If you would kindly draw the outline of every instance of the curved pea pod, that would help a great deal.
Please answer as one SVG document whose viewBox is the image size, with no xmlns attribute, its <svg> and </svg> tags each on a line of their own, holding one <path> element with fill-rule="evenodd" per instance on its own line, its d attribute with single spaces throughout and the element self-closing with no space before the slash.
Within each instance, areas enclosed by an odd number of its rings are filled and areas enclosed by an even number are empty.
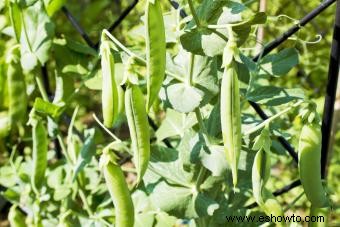
<svg viewBox="0 0 340 227">
<path fill-rule="evenodd" d="M 221 112 L 221 125 L 224 147 L 227 157 L 227 159 L 231 167 L 234 187 L 237 183 L 237 176 L 238 164 L 240 155 L 241 147 L 241 141 L 242 137 L 241 132 L 241 122 L 240 103 L 239 88 L 236 64 L 235 62 L 231 62 L 228 66 L 225 67 L 223 77 L 222 76 L 220 108 Z"/>
<path fill-rule="evenodd" d="M 37 119 L 31 119 L 32 131 L 33 144 L 33 148 L 32 155 L 33 163 L 32 184 L 34 189 L 36 190 L 40 189 L 43 184 L 45 180 L 45 174 L 47 166 L 47 161 L 48 141 L 47 132 L 45 127 L 42 121 Z"/>
<path fill-rule="evenodd" d="M 275 197 L 271 192 L 266 189 L 264 189 L 263 192 L 264 203 L 260 205 L 260 206 L 265 213 L 270 216 L 271 215 L 273 215 L 277 217 L 279 216 L 284 217 L 284 213 L 282 207 Z M 277 224 L 279 224 L 278 222 Z"/>
<path fill-rule="evenodd" d="M 146 47 L 147 69 L 147 96 L 146 107 L 148 111 L 152 105 L 154 101 L 157 97 L 162 85 L 165 76 L 166 58 L 166 44 L 164 22 L 161 8 L 159 0 L 147 0 L 145 13 L 146 17 Z"/>
<path fill-rule="evenodd" d="M 22 19 L 21 20 L 22 15 L 21 14 L 20 7 L 17 1 L 11 1 L 9 0 L 8 2 L 9 12 L 11 24 L 13 28 L 15 36 L 17 42 L 20 42 L 21 29 L 21 25 Z"/>
<path fill-rule="evenodd" d="M 253 165 L 252 170 L 252 184 L 253 194 L 255 199 L 258 204 L 263 204 L 264 202 L 263 195 L 263 190 L 265 189 L 265 185 L 267 182 L 270 176 L 270 170 L 271 164 L 270 157 L 268 153 L 262 149 L 260 150 L 259 150 L 255 156 Z"/>
<path fill-rule="evenodd" d="M 111 159 L 105 150 L 101 158 L 101 166 L 104 176 L 107 187 L 112 199 L 115 209 L 115 226 L 120 227 L 134 227 L 134 208 L 133 204 L 127 184 L 125 180 L 124 174 L 119 165 L 118 165 Z"/>
<path fill-rule="evenodd" d="M 102 80 L 102 108 L 104 124 L 107 127 L 112 127 L 114 123 L 117 118 L 119 109 L 119 98 L 117 86 L 115 79 L 114 63 L 114 59 L 110 49 L 109 41 L 104 40 L 101 44 L 100 50 L 101 54 Z"/>
<path fill-rule="evenodd" d="M 16 205 L 13 205 L 10 209 L 8 215 L 8 220 L 10 224 L 11 227 L 23 227 L 27 226 L 25 222 L 26 218 L 26 216 L 18 209 Z"/>
<path fill-rule="evenodd" d="M 25 79 L 22 72 L 19 60 L 20 58 L 17 53 L 16 54 L 13 50 L 13 54 L 8 62 L 7 77 L 8 75 L 7 82 L 8 86 L 9 108 L 9 112 L 11 120 L 11 123 L 22 123 L 26 120 L 27 106 L 27 99 Z"/>
<path fill-rule="evenodd" d="M 137 171 L 137 184 L 141 181 L 144 174 L 148 166 L 149 161 L 150 157 L 150 141 L 149 128 L 147 114 L 145 108 L 145 104 L 143 95 L 141 91 L 137 85 L 130 84 L 125 93 L 125 108 L 131 140 L 131 145 L 134 155 L 134 161 Z"/>
<path fill-rule="evenodd" d="M 310 209 L 310 216 L 309 214 L 310 220 L 308 224 L 309 227 L 325 227 L 329 226 L 328 222 L 329 208 L 327 207 L 323 208 L 319 208 L 315 207 L 312 205 Z M 312 217 L 313 215 L 314 217 L 314 218 Z M 313 221 L 314 220 L 316 221 Z"/>
<path fill-rule="evenodd" d="M 119 114 L 120 114 L 124 113 L 125 109 L 124 99 L 125 91 L 121 88 L 123 87 L 118 86 L 118 98 L 119 96 L 118 110 Z"/>
<path fill-rule="evenodd" d="M 314 207 L 325 207 L 328 202 L 324 188 L 322 184 L 321 177 L 321 141 L 322 137 L 321 130 L 319 124 L 313 123 L 308 123 L 303 126 L 300 136 L 298 148 L 298 152 L 299 160 L 298 165 L 300 177 L 301 182 L 307 197 Z"/>
</svg>

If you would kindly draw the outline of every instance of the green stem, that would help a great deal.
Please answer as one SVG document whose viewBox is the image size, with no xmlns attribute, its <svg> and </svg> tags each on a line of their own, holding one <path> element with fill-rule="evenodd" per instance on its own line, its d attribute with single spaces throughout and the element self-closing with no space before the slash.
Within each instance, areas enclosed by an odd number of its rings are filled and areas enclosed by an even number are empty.
<svg viewBox="0 0 340 227">
<path fill-rule="evenodd" d="M 145 59 L 141 57 L 140 57 L 136 54 L 131 51 L 118 40 L 111 34 L 106 30 L 104 30 L 104 32 L 117 46 L 118 47 L 131 57 L 133 57 L 140 61 L 138 62 L 140 63 L 144 66 L 146 66 L 147 63 Z M 170 76 L 181 82 L 184 82 L 184 79 L 173 73 L 166 70 L 165 73 Z"/>
<path fill-rule="evenodd" d="M 86 198 L 85 194 L 82 189 L 79 188 L 78 191 L 79 189 L 79 195 L 83 203 L 85 209 L 89 216 L 92 218 L 94 214 L 93 214 L 92 210 L 91 210 Z"/>
<path fill-rule="evenodd" d="M 228 42 L 228 39 L 225 35 L 218 31 L 213 29 L 211 29 L 207 27 L 207 29 L 213 33 L 215 33 L 217 35 L 226 42 Z"/>
<path fill-rule="evenodd" d="M 303 101 L 298 101 L 298 102 L 292 105 L 269 118 L 264 121 L 251 129 L 243 134 L 243 136 L 246 136 L 251 134 L 261 129 L 271 122 L 279 117 L 284 114 L 288 112 L 296 107 L 297 107 L 303 103 Z"/>
<path fill-rule="evenodd" d="M 57 138 L 60 145 L 62 151 L 65 156 L 67 162 L 71 164 L 71 166 L 73 162 L 70 160 L 72 160 L 69 155 L 67 151 L 66 146 L 64 142 L 60 133 L 59 131 L 57 134 Z"/>
<path fill-rule="evenodd" d="M 102 124 L 95 114 L 92 115 L 95 120 L 103 129 L 105 131 L 116 141 L 121 142 L 121 139 L 120 139 L 107 128 Z"/>
<path fill-rule="evenodd" d="M 196 189 L 199 193 L 201 191 L 200 187 L 206 178 L 207 173 L 208 173 L 207 169 L 202 166 L 201 166 L 196 182 Z"/>
<path fill-rule="evenodd" d="M 36 78 L 36 80 L 38 87 L 39 90 L 43 99 L 43 100 L 48 101 L 49 101 L 47 93 L 43 85 L 42 79 L 40 75 L 37 75 Z"/>
<path fill-rule="evenodd" d="M 21 17 L 21 21 L 23 28 L 24 32 L 28 47 L 29 47 L 30 52 L 33 52 L 32 49 L 30 42 L 28 38 L 28 36 L 26 26 L 24 19 L 24 14 L 22 9 L 20 8 Z"/>
<path fill-rule="evenodd" d="M 305 194 L 303 190 L 291 203 L 287 205 L 287 207 L 282 211 L 285 212 L 286 212 L 295 205 L 296 202 Z"/>
<path fill-rule="evenodd" d="M 189 71 L 188 75 L 190 75 L 187 78 L 187 83 L 190 87 L 192 85 L 193 79 L 194 64 L 195 60 L 195 55 L 191 53 L 190 56 Z"/>
<path fill-rule="evenodd" d="M 194 5 L 192 1 L 193 0 L 188 0 L 189 7 L 192 14 L 193 18 L 195 22 L 198 27 L 201 27 L 201 24 L 198 17 L 194 7 Z"/>
</svg>

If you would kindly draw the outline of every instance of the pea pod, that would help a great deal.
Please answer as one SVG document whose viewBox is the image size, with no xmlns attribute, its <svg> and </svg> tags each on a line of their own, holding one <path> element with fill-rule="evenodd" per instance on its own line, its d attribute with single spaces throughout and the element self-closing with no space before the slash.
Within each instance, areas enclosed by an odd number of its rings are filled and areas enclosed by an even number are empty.
<svg viewBox="0 0 340 227">
<path fill-rule="evenodd" d="M 22 17 L 20 7 L 18 3 L 20 2 L 18 1 L 14 1 L 8 0 L 9 13 L 10 17 L 11 24 L 13 28 L 16 40 L 19 44 L 20 41 L 21 29 L 22 26 L 21 25 L 22 20 L 21 17 Z"/>
<path fill-rule="evenodd" d="M 298 165 L 299 169 L 300 179 L 306 195 L 308 199 L 314 207 L 323 207 L 327 205 L 327 199 L 326 195 L 321 179 L 321 140 L 322 138 L 320 125 L 315 123 L 308 123 L 303 126 L 300 136 L 298 148 L 298 152 L 299 160 Z"/>
<path fill-rule="evenodd" d="M 329 212 L 329 208 L 328 207 L 324 208 L 319 208 L 315 207 L 312 205 L 310 209 L 310 216 L 309 214 L 310 219 L 308 225 L 310 227 L 325 227 L 329 226 L 328 219 Z M 315 220 L 317 221 L 312 221 Z M 313 217 L 314 215 L 314 219 Z"/>
<path fill-rule="evenodd" d="M 236 63 L 233 59 L 230 64 L 225 67 L 221 85 L 221 98 L 220 102 L 221 118 L 221 125 L 224 147 L 225 151 L 227 155 L 227 159 L 231 167 L 232 174 L 233 180 L 233 185 L 236 186 L 237 182 L 237 171 L 241 148 L 241 123 L 240 102 L 239 89 L 237 71 L 237 67 Z"/>
<path fill-rule="evenodd" d="M 48 143 L 47 132 L 43 123 L 41 119 L 31 119 L 30 120 L 32 127 L 33 149 L 32 156 L 33 154 L 32 160 L 33 158 L 33 165 L 32 184 L 34 189 L 36 190 L 40 189 L 44 182 L 45 178 L 45 174 L 47 166 L 47 157 Z"/>
<path fill-rule="evenodd" d="M 104 124 L 107 127 L 112 127 L 114 123 L 117 118 L 119 109 L 118 105 L 119 100 L 118 91 L 115 79 L 114 66 L 114 59 L 110 49 L 110 45 L 109 41 L 105 39 L 105 35 L 103 33 L 102 37 L 102 41 L 100 49 L 101 55 L 102 79 L 102 108 Z"/>
<path fill-rule="evenodd" d="M 257 203 L 260 204 L 264 204 L 263 195 L 263 191 L 268 180 L 270 175 L 270 166 L 271 162 L 270 161 L 270 157 L 268 153 L 262 149 L 260 150 L 259 150 L 255 156 L 254 161 L 254 163 L 252 169 L 252 185 L 254 197 Z"/>
<path fill-rule="evenodd" d="M 150 157 L 150 141 L 149 128 L 147 114 L 145 108 L 145 104 L 143 95 L 141 91 L 137 85 L 130 84 L 127 89 L 125 93 L 125 108 L 131 139 L 131 143 L 132 149 L 134 153 L 134 160 L 137 171 L 137 183 L 140 182 L 147 168 Z"/>
<path fill-rule="evenodd" d="M 8 84 L 9 109 L 10 119 L 11 117 L 11 123 L 21 123 L 25 121 L 27 109 L 27 99 L 25 79 L 22 72 L 20 64 L 20 60 L 19 49 L 15 47 L 10 55 L 7 60 L 8 64 L 7 74 L 8 78 L 7 80 Z"/>
<path fill-rule="evenodd" d="M 284 213 L 282 207 L 275 197 L 270 191 L 265 188 L 263 190 L 263 197 L 264 203 L 260 205 L 261 208 L 268 216 L 273 215 L 277 217 L 279 216 L 284 217 Z M 281 225 L 284 225 L 282 222 Z M 276 223 L 279 224 L 281 223 Z M 284 219 L 283 220 L 284 222 Z"/>
<path fill-rule="evenodd" d="M 26 218 L 24 214 L 18 209 L 16 205 L 13 205 L 10 209 L 8 215 L 8 220 L 10 224 L 11 227 L 25 227 L 26 225 L 25 220 Z"/>
<path fill-rule="evenodd" d="M 104 175 L 105 181 L 113 202 L 115 209 L 115 226 L 120 227 L 134 227 L 134 208 L 133 204 L 127 184 L 123 173 L 119 165 L 118 165 L 108 156 L 108 151 L 104 151 L 101 160 L 101 167 Z"/>
<path fill-rule="evenodd" d="M 166 44 L 164 22 L 161 8 L 159 0 L 147 0 L 146 7 L 146 46 L 147 70 L 147 110 L 149 110 L 152 105 L 154 101 L 157 97 L 162 85 L 164 78 L 165 74 L 166 56 Z"/>
</svg>

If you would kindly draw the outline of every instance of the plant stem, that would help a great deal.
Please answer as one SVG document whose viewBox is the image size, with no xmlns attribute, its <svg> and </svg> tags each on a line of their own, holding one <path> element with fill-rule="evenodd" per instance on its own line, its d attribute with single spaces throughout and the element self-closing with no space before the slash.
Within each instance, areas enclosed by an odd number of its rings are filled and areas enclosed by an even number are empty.
<svg viewBox="0 0 340 227">
<path fill-rule="evenodd" d="M 69 155 L 67 151 L 66 146 L 60 133 L 59 131 L 57 134 L 57 138 L 59 142 L 61 149 L 63 153 L 64 154 L 67 161 L 69 163 L 72 165 L 73 164 L 72 160 Z"/>
<path fill-rule="evenodd" d="M 140 63 L 144 66 L 146 66 L 147 63 L 145 59 L 141 57 L 140 57 L 136 54 L 131 51 L 118 40 L 110 33 L 106 30 L 104 30 L 104 32 L 117 46 L 118 47 L 125 52 L 131 57 L 132 57 L 136 58 L 139 62 Z M 181 82 L 184 82 L 184 79 L 173 73 L 166 70 L 165 73 L 170 76 Z"/>
<path fill-rule="evenodd" d="M 287 205 L 287 207 L 282 211 L 285 212 L 289 210 L 289 209 L 293 207 L 298 200 L 305 194 L 303 190 L 291 203 Z"/>
<path fill-rule="evenodd" d="M 187 84 L 190 86 L 192 86 L 193 79 L 194 61 L 195 63 L 195 55 L 191 53 L 190 56 L 189 71 L 187 79 Z"/>
<path fill-rule="evenodd" d="M 37 75 L 36 78 L 36 80 L 38 87 L 39 90 L 43 99 L 43 100 L 48 101 L 49 101 L 47 93 L 43 85 L 42 79 L 40 75 Z"/>
<path fill-rule="evenodd" d="M 304 102 L 302 101 L 298 101 L 298 102 L 292 105 L 269 118 L 264 121 L 251 129 L 243 134 L 243 136 L 249 135 L 261 129 L 271 122 L 279 117 L 284 114 L 288 112 L 294 108 L 302 104 Z"/>
<path fill-rule="evenodd" d="M 107 128 L 102 124 L 95 114 L 92 115 L 95 120 L 104 130 L 105 131 L 115 140 L 119 142 L 121 142 L 121 140 Z"/>
<path fill-rule="evenodd" d="M 201 26 L 199 19 L 195 10 L 194 5 L 192 1 L 193 0 L 188 0 L 189 7 L 192 14 L 193 18 L 195 22 L 198 27 L 202 27 Z"/>
<path fill-rule="evenodd" d="M 213 29 L 211 29 L 207 27 L 207 29 L 213 33 L 215 33 L 217 35 L 226 42 L 228 42 L 228 39 L 225 35 L 218 31 Z"/>
</svg>

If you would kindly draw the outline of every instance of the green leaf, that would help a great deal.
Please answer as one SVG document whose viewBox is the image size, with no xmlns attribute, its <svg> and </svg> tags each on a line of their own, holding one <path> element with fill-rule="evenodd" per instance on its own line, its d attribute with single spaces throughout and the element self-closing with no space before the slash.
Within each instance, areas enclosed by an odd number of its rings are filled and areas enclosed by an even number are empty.
<svg viewBox="0 0 340 227">
<path fill-rule="evenodd" d="M 9 134 L 11 126 L 11 123 L 9 114 L 6 112 L 0 112 L 0 138 L 4 138 L 5 137 Z"/>
<path fill-rule="evenodd" d="M 224 151 L 224 146 L 212 145 L 209 148 L 210 153 L 204 152 L 202 152 L 201 157 L 200 155 L 201 161 L 204 167 L 211 171 L 213 177 L 214 176 L 221 176 L 225 175 L 226 172 L 229 167 L 227 162 L 226 155 Z"/>
<path fill-rule="evenodd" d="M 51 17 L 52 16 L 66 3 L 66 0 L 44 0 L 46 7 L 47 14 Z"/>
<path fill-rule="evenodd" d="M 52 41 L 54 34 L 54 25 L 49 18 L 41 1 L 37 1 L 35 4 L 23 10 L 22 18 L 23 22 L 20 42 L 21 46 L 21 62 L 23 69 L 29 71 L 34 69 L 37 65 L 39 60 L 41 65 L 44 65 L 48 58 L 49 51 L 51 47 Z"/>
<path fill-rule="evenodd" d="M 287 103 L 298 99 L 302 99 L 304 98 L 304 94 L 302 89 L 296 88 L 291 89 L 287 89 L 279 87 L 269 86 L 261 86 L 257 85 L 256 88 L 251 91 L 248 91 L 247 95 L 247 99 L 256 103 L 271 106 L 275 106 Z"/>
<path fill-rule="evenodd" d="M 260 72 L 260 74 L 268 74 L 272 76 L 280 76 L 285 75 L 294 67 L 299 63 L 299 58 L 298 51 L 294 48 L 287 48 L 275 54 L 268 55 L 261 59 Z"/>
<path fill-rule="evenodd" d="M 14 169 L 10 166 L 2 166 L 0 169 L 0 185 L 5 186 L 3 187 L 9 188 L 13 187 L 17 183 L 16 170 Z"/>
<path fill-rule="evenodd" d="M 72 192 L 70 188 L 64 185 L 60 186 L 62 187 L 55 188 L 57 189 L 55 190 L 53 195 L 53 199 L 57 201 L 60 201 L 67 198 L 70 194 Z"/>
<path fill-rule="evenodd" d="M 84 44 L 73 40 L 68 38 L 66 38 L 66 46 L 71 49 L 71 50 L 81 54 L 96 56 L 97 56 L 97 52 L 92 48 L 87 45 Z M 55 1 L 61 1 L 59 0 L 52 0 Z"/>
<path fill-rule="evenodd" d="M 175 226 L 177 220 L 178 219 L 172 216 L 169 216 L 167 213 L 163 212 L 158 212 L 156 215 L 156 225 L 153 227 L 158 227 L 171 226 Z"/>
<path fill-rule="evenodd" d="M 168 99 L 173 108 L 174 109 L 178 111 L 183 113 L 187 113 L 191 112 L 200 105 L 201 102 L 203 98 L 203 92 L 196 88 L 182 83 L 177 83 L 171 85 L 167 87 L 166 91 Z"/>
<path fill-rule="evenodd" d="M 201 193 L 197 193 L 194 189 L 181 187 L 167 184 L 166 182 L 162 181 L 156 185 L 150 196 L 151 199 L 155 207 L 169 214 L 178 218 L 187 219 L 195 218 L 200 217 L 212 216 L 219 207 L 218 203 L 205 194 Z"/>
<path fill-rule="evenodd" d="M 75 180 L 77 176 L 91 160 L 93 156 L 94 156 L 96 152 L 96 148 L 94 140 L 95 136 L 95 129 L 93 128 L 85 131 L 85 141 L 83 146 L 78 157 L 77 162 L 74 168 L 73 181 Z"/>
<path fill-rule="evenodd" d="M 190 112 L 198 106 L 202 107 L 211 101 L 219 92 L 217 62 L 217 58 L 212 58 L 195 55 L 191 79 L 189 73 L 190 71 L 189 66 L 189 62 L 191 58 L 191 54 L 183 50 L 181 50 L 173 60 L 168 55 L 167 68 L 178 77 L 183 79 L 183 81 L 177 82 L 172 81 L 164 86 L 160 95 L 161 99 L 167 104 L 177 111 L 185 113 Z M 170 75 L 167 79 L 172 79 Z"/>
<path fill-rule="evenodd" d="M 189 187 L 191 181 L 193 177 L 193 173 L 190 173 L 183 170 L 182 164 L 178 158 L 178 152 L 177 150 L 164 147 L 160 146 L 151 146 L 151 156 L 149 166 L 149 170 L 175 184 L 184 186 L 185 187 Z"/>
<path fill-rule="evenodd" d="M 193 218 L 197 217 L 194 207 L 193 200 L 193 194 L 192 189 L 178 186 L 169 186 L 166 182 L 162 181 L 156 185 L 151 194 L 150 197 L 155 207 L 171 215 L 175 216 L 179 218 Z"/>
<path fill-rule="evenodd" d="M 194 125 L 197 123 L 197 119 L 193 113 L 187 115 L 176 111 L 171 109 L 168 109 L 166 113 L 166 117 L 156 132 L 156 136 L 158 141 L 162 141 L 163 139 L 179 135 L 180 136 L 182 137 L 184 132 L 189 129 Z"/>
<path fill-rule="evenodd" d="M 189 171 L 198 167 L 198 165 L 193 165 L 199 163 L 199 157 L 202 152 L 204 152 L 205 144 L 205 143 L 204 139 L 200 138 L 200 135 L 193 130 L 189 129 L 185 131 L 180 143 L 178 147 L 178 150 L 180 155 L 180 159 L 182 163 L 185 170 Z"/>
</svg>

